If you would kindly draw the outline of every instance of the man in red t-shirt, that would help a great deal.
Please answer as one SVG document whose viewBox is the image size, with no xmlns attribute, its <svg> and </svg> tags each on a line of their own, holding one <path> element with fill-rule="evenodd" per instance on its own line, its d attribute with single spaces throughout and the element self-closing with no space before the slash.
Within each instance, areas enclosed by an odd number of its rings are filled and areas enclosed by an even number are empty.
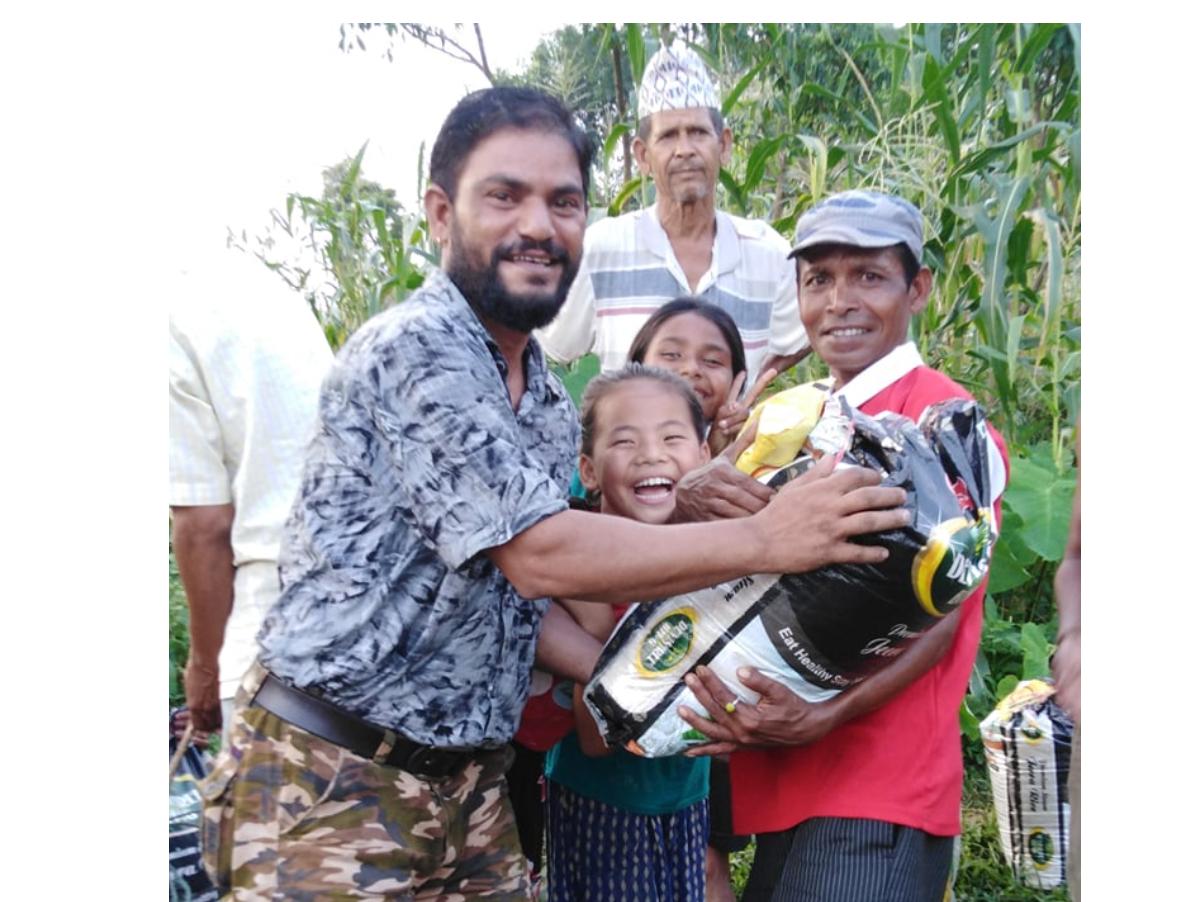
<svg viewBox="0 0 1200 902">
<path fill-rule="evenodd" d="M 735 830 L 757 834 L 757 854 L 743 901 L 816 899 L 823 902 L 942 902 L 949 878 L 954 838 L 960 831 L 962 767 L 958 714 L 980 638 L 985 583 L 955 611 L 945 617 L 884 669 L 830 700 L 810 704 L 756 671 L 743 668 L 738 679 L 762 696 L 757 704 L 724 708 L 734 695 L 705 667 L 686 679 L 714 716 L 711 722 L 682 709 L 687 720 L 715 740 L 700 753 L 735 751 L 731 761 Z M 932 272 L 922 264 L 922 219 L 916 207 L 898 198 L 874 192 L 852 191 L 835 195 L 806 212 L 798 223 L 795 256 L 801 317 L 815 352 L 829 367 L 835 392 L 866 414 L 893 411 L 917 421 L 931 403 L 970 395 L 951 379 L 925 366 L 908 335 L 910 317 L 924 308 L 931 290 Z M 1006 482 L 1007 460 L 1002 439 L 989 426 L 992 503 L 999 523 L 999 495 Z"/>
</svg>

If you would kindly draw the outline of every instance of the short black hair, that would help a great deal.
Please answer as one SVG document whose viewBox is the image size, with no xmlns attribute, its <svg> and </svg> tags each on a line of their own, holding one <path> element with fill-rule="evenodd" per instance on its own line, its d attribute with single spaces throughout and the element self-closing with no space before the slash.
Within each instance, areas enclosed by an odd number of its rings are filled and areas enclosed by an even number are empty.
<svg viewBox="0 0 1200 902">
<path fill-rule="evenodd" d="M 622 369 L 597 375 L 588 383 L 581 400 L 581 455 L 592 456 L 596 432 L 596 410 L 600 402 L 622 384 L 633 381 L 642 380 L 658 382 L 680 397 L 686 403 L 698 441 L 703 442 L 705 438 L 705 427 L 702 408 L 698 397 L 689 384 L 677 375 L 661 368 L 635 363 L 627 363 Z"/>
<path fill-rule="evenodd" d="M 441 127 L 433 147 L 430 159 L 430 180 L 444 190 L 453 203 L 461 173 L 467 159 L 478 144 L 493 134 L 506 128 L 537 130 L 560 135 L 571 145 L 578 159 L 584 196 L 588 193 L 591 167 L 595 149 L 592 141 L 575 120 L 569 109 L 559 100 L 546 92 L 522 86 L 499 86 L 473 92 L 464 97 L 452 110 Z"/>
<path fill-rule="evenodd" d="M 911 249 L 903 242 L 881 248 L 870 248 L 857 245 L 831 242 L 816 244 L 792 253 L 796 260 L 797 278 L 799 282 L 799 262 L 801 257 L 807 262 L 812 263 L 828 254 L 844 250 L 859 251 L 868 251 L 886 249 L 894 252 L 902 265 L 907 286 L 911 286 L 921 268 L 921 264 L 916 258 Z"/>
<path fill-rule="evenodd" d="M 716 305 L 702 299 L 690 296 L 681 296 L 659 307 L 646 321 L 635 336 L 628 352 L 628 360 L 633 363 L 643 363 L 654 336 L 663 324 L 676 316 L 688 313 L 695 313 L 709 320 L 722 334 L 730 350 L 733 378 L 746 370 L 746 359 L 743 341 L 735 322 L 730 314 Z"/>
<path fill-rule="evenodd" d="M 651 136 L 652 114 L 639 118 L 637 133 L 637 137 L 644 142 L 648 142 Z M 718 139 L 725 128 L 725 122 L 720 111 L 712 106 L 707 108 L 710 115 L 711 121 Z"/>
</svg>

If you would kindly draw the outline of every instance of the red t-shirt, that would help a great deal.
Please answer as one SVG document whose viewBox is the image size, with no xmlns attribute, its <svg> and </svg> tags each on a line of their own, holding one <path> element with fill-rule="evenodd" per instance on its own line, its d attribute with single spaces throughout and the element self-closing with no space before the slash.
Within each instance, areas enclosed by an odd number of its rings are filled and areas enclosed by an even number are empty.
<svg viewBox="0 0 1200 902">
<path fill-rule="evenodd" d="M 730 758 L 735 832 L 744 834 L 785 830 L 813 817 L 825 816 L 872 819 L 914 827 L 935 835 L 949 836 L 960 833 L 962 766 L 958 712 L 966 691 L 981 632 L 985 584 L 961 605 L 962 614 L 954 640 L 946 655 L 933 667 L 879 709 L 841 726 L 819 741 L 806 746 L 738 751 Z M 872 416 L 889 410 L 917 420 L 929 405 L 951 398 L 971 398 L 955 381 L 923 365 L 893 382 L 859 408 Z M 1007 455 L 1002 438 L 992 429 L 992 435 L 1007 465 Z M 999 524 L 999 499 L 994 507 Z"/>
</svg>

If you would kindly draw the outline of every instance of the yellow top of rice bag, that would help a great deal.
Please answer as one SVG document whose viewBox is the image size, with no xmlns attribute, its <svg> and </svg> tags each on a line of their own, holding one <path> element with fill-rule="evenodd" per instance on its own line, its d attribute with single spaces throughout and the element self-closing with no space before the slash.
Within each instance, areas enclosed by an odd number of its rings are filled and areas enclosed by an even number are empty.
<svg viewBox="0 0 1200 902">
<path fill-rule="evenodd" d="M 754 421 L 758 420 L 758 431 L 754 442 L 738 459 L 736 466 L 741 472 L 751 475 L 765 467 L 778 468 L 790 463 L 798 456 L 811 430 L 820 418 L 828 393 L 825 386 L 813 382 L 783 391 L 759 403 L 748 418 L 746 428 Z"/>
<path fill-rule="evenodd" d="M 1011 719 L 1015 714 L 1028 707 L 1042 703 L 1049 699 L 1054 693 L 1054 687 L 1043 680 L 1037 679 L 1020 681 L 1011 692 L 998 702 L 994 711 L 986 720 L 995 720 L 997 725 Z"/>
</svg>

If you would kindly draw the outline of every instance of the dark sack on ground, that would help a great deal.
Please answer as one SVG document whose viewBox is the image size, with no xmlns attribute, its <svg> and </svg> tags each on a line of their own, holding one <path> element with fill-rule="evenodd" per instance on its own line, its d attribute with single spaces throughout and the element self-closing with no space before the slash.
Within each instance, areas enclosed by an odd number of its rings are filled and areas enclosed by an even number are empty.
<svg viewBox="0 0 1200 902">
<path fill-rule="evenodd" d="M 802 574 L 760 574 L 631 609 L 607 643 L 584 696 L 607 741 L 650 757 L 669 755 L 708 740 L 679 717 L 675 709 L 682 704 L 705 713 L 681 679 L 699 664 L 708 666 L 748 703 L 758 698 L 735 678 L 738 667 L 753 666 L 810 701 L 822 701 L 858 682 L 904 652 L 919 635 L 965 600 L 985 578 L 996 533 L 990 503 L 988 438 L 982 413 L 974 402 L 954 400 L 931 406 L 918 425 L 897 414 L 870 417 L 831 399 L 814 433 L 841 434 L 843 462 L 875 469 L 885 485 L 905 488 L 912 521 L 905 529 L 861 537 L 862 543 L 886 546 L 890 558 L 882 565 L 837 565 Z M 768 484 L 778 486 L 808 470 L 815 459 L 807 452 L 769 477 Z M 845 421 L 830 427 L 829 417 Z"/>
</svg>

